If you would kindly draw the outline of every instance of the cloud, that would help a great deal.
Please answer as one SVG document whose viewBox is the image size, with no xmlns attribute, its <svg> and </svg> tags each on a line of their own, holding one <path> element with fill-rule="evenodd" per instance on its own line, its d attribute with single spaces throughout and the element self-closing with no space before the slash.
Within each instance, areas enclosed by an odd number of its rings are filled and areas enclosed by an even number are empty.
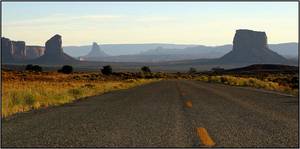
<svg viewBox="0 0 300 149">
<path fill-rule="evenodd" d="M 173 17 L 156 16 L 142 16 L 144 17 L 137 18 L 136 21 L 141 22 L 168 22 L 173 21 L 171 22 L 175 21 L 179 20 Z"/>
<path fill-rule="evenodd" d="M 55 14 L 53 15 L 41 18 L 37 18 L 28 20 L 24 20 L 9 22 L 5 22 L 5 20 L 3 20 L 3 26 L 8 27 L 21 27 L 36 26 L 40 26 L 59 25 L 64 25 L 80 21 L 80 22 L 89 21 L 95 21 L 99 22 L 103 21 L 108 22 L 106 21 L 111 21 L 123 18 L 125 16 L 117 15 L 92 15 L 74 16 L 69 16 L 62 14 Z"/>
<path fill-rule="evenodd" d="M 107 20 L 118 19 L 122 18 L 125 16 L 115 15 L 88 15 L 86 16 L 80 16 L 76 19 L 103 19 Z"/>
</svg>

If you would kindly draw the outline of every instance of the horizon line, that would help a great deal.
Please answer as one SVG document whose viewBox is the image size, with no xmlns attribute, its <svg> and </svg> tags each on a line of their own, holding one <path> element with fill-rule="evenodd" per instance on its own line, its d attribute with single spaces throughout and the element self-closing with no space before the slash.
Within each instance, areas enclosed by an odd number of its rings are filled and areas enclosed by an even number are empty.
<svg viewBox="0 0 300 149">
<path fill-rule="evenodd" d="M 138 44 L 136 45 L 147 44 L 164 44 L 179 45 L 183 45 L 200 46 L 207 46 L 212 47 L 217 46 L 232 45 L 233 43 L 222 44 L 212 45 L 201 44 L 189 43 L 172 43 L 160 42 L 162 43 L 158 42 L 152 42 L 146 43 L 148 42 L 138 43 L 102 43 L 96 42 L 99 46 L 104 45 L 131 45 Z M 268 45 L 273 44 L 278 44 L 293 43 L 297 43 L 298 45 L 298 41 L 290 41 L 286 42 L 271 43 L 267 43 Z M 62 45 L 62 47 L 71 46 L 90 46 L 94 43 L 92 41 L 91 44 L 74 45 L 68 45 L 70 44 L 64 45 Z M 28 46 L 43 46 L 45 45 L 31 44 L 26 44 L 27 47 Z M 11 40 L 14 41 L 21 41 L 19 40 Z M 26 43 L 26 41 L 24 42 Z"/>
</svg>

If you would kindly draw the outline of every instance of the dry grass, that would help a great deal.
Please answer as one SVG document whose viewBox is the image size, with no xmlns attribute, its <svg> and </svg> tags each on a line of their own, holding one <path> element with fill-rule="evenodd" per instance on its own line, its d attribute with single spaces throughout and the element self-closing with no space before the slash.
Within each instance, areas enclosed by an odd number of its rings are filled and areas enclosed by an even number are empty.
<svg viewBox="0 0 300 149">
<path fill-rule="evenodd" d="M 278 83 L 279 82 L 274 82 L 266 80 L 260 80 L 255 78 L 249 77 L 238 77 L 226 75 L 220 76 L 208 76 L 204 75 L 196 78 L 194 79 L 196 80 L 208 82 L 212 82 L 221 83 L 229 85 L 238 86 L 247 86 L 257 88 L 261 88 L 263 89 L 277 91 L 286 93 L 294 95 L 298 95 L 298 89 L 293 88 L 287 85 Z"/>
<path fill-rule="evenodd" d="M 6 117 L 16 113 L 21 112 L 27 111 L 33 109 L 38 109 L 44 107 L 59 105 L 71 102 L 77 99 L 84 97 L 102 94 L 106 92 L 122 89 L 125 89 L 152 82 L 158 79 L 139 79 L 117 80 L 102 79 L 96 80 L 77 79 L 75 80 L 69 79 L 78 74 L 69 75 L 54 73 L 44 73 L 34 74 L 10 72 L 6 72 L 2 74 L 2 117 Z"/>
</svg>

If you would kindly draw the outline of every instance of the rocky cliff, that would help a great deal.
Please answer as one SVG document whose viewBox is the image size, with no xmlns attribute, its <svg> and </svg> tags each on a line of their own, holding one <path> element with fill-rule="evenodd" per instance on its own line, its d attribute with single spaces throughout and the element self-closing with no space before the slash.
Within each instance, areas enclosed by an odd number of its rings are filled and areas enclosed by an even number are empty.
<svg viewBox="0 0 300 149">
<path fill-rule="evenodd" d="M 232 51 L 229 52 L 219 59 L 221 63 L 274 63 L 284 63 L 287 61 L 284 57 L 269 49 L 267 42 L 267 37 L 265 32 L 261 32 L 249 30 L 245 30 L 244 29 L 240 30 L 237 30 L 234 37 L 233 42 L 233 47 Z"/>
<path fill-rule="evenodd" d="M 2 62 L 13 62 L 14 60 L 12 53 L 12 50 L 13 48 L 11 40 L 7 38 L 1 37 L 1 56 Z"/>
<path fill-rule="evenodd" d="M 4 63 L 8 62 L 12 62 L 21 61 L 26 59 L 26 53 L 25 42 L 23 41 L 11 41 L 10 39 L 2 37 L 1 39 L 2 43 L 1 42 L 2 48 L 1 46 L 2 54 L 2 59 Z"/>
<path fill-rule="evenodd" d="M 39 46 L 26 46 L 26 58 L 29 59 L 34 59 L 39 57 L 43 55 L 45 51 L 45 47 Z"/>
<path fill-rule="evenodd" d="M 14 58 L 14 59 L 19 60 L 25 60 L 26 58 L 26 49 L 25 42 L 23 41 L 12 41 L 12 48 L 13 46 L 12 50 L 12 54 Z"/>
</svg>

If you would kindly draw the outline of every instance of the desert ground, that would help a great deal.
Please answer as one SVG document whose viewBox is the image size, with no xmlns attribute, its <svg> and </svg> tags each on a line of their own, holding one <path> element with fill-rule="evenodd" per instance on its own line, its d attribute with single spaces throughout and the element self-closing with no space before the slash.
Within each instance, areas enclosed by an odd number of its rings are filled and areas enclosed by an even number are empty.
<svg viewBox="0 0 300 149">
<path fill-rule="evenodd" d="M 40 72 L 13 70 L 2 70 L 2 147 L 167 147 L 205 147 L 209 146 L 218 147 L 298 147 L 298 75 L 294 72 L 261 72 L 253 74 L 232 72 L 196 72 L 192 71 L 181 73 L 145 72 L 113 72 L 109 75 L 98 72 L 82 72 L 78 71 L 67 74 L 55 71 L 44 71 Z"/>
</svg>

